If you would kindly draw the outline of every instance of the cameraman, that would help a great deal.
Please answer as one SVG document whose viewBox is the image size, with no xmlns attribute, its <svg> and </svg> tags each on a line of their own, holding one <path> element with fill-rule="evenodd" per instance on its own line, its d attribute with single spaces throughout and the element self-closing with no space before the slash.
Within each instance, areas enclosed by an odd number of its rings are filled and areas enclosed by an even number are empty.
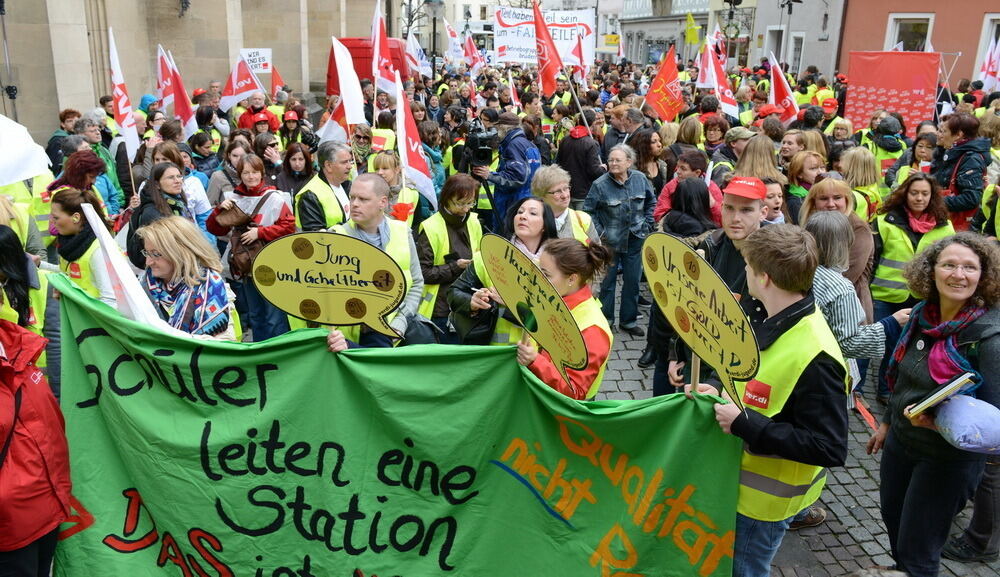
<svg viewBox="0 0 1000 577">
<path fill-rule="evenodd" d="M 499 151 L 500 158 L 497 172 L 491 172 L 488 166 L 475 166 L 471 169 L 473 175 L 494 186 L 493 192 L 494 230 L 500 232 L 508 207 L 518 200 L 531 195 L 531 179 L 541 163 L 540 154 L 536 146 L 528 140 L 520 126 L 520 119 L 514 113 L 506 112 L 500 115 L 495 127 L 500 140 Z M 511 231 L 502 231 L 505 235 Z"/>
</svg>

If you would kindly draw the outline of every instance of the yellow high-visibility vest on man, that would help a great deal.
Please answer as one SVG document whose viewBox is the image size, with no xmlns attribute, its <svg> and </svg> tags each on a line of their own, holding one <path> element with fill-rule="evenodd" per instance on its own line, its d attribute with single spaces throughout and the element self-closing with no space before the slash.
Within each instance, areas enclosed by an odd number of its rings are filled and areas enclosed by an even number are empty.
<svg viewBox="0 0 1000 577">
<path fill-rule="evenodd" d="M 43 242 L 47 247 L 55 238 L 49 233 L 49 222 L 51 210 L 51 195 L 46 188 L 55 180 L 52 174 L 47 172 L 31 178 L 0 186 L 0 195 L 10 196 L 14 202 L 28 205 Z"/>
<path fill-rule="evenodd" d="M 735 391 L 743 406 L 726 401 L 714 405 L 714 416 L 721 429 L 743 440 L 735 535 L 732 544 L 734 575 L 765 577 L 770 574 L 770 563 L 794 517 L 818 500 L 826 479 L 825 467 L 842 466 L 847 458 L 848 417 L 846 403 L 848 397 L 847 370 L 838 343 L 810 292 L 819 259 L 815 243 L 802 228 L 780 224 L 762 227 L 744 239 L 741 251 L 746 261 L 746 281 L 749 294 L 759 300 L 766 310 L 767 319 L 753 323 L 760 351 L 759 371 L 750 381 L 737 381 Z M 698 384 L 698 392 L 717 392 L 711 385 Z M 815 515 L 822 519 L 826 513 L 817 508 Z"/>
</svg>

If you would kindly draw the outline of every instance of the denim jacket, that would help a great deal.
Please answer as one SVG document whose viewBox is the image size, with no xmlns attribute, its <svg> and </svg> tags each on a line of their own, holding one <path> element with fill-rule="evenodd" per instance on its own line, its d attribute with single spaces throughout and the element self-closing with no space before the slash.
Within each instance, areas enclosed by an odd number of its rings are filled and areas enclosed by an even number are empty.
<svg viewBox="0 0 1000 577">
<path fill-rule="evenodd" d="M 621 184 L 614 179 L 610 173 L 604 174 L 594 181 L 584 203 L 584 211 L 592 216 L 594 225 L 603 243 L 617 252 L 626 249 L 629 233 L 643 240 L 654 228 L 653 212 L 656 200 L 652 187 L 645 175 L 639 171 L 630 169 L 625 183 Z"/>
</svg>

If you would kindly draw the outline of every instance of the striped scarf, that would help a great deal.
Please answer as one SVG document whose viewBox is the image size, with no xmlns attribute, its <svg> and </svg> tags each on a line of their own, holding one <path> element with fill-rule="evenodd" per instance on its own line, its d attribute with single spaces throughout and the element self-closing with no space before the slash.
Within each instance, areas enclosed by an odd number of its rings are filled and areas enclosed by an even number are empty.
<svg viewBox="0 0 1000 577">
<path fill-rule="evenodd" d="M 957 335 L 988 311 L 985 307 L 966 304 L 952 320 L 943 322 L 940 319 L 940 308 L 938 304 L 922 301 L 913 308 L 909 322 L 907 323 L 887 365 L 886 380 L 890 390 L 894 389 L 898 373 L 899 364 L 905 355 L 914 334 L 917 330 L 935 341 L 930 350 L 928 360 L 928 368 L 931 376 L 938 384 L 944 384 L 966 372 L 974 373 L 973 383 L 959 393 L 967 394 L 975 390 L 983 381 L 982 375 L 975 370 L 967 358 L 957 348 Z"/>
</svg>

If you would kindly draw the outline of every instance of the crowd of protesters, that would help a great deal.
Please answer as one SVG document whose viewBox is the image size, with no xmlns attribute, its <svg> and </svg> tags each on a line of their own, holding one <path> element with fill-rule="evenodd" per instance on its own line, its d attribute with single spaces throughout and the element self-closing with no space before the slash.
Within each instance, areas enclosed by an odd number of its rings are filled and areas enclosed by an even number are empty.
<svg viewBox="0 0 1000 577">
<path fill-rule="evenodd" d="M 870 400 L 886 406 L 868 452 L 883 450 L 881 504 L 896 568 L 915 576 L 936 575 L 941 555 L 961 561 L 996 560 L 1000 538 L 995 516 L 1000 500 L 1000 461 L 946 441 L 929 416 L 910 417 L 909 405 L 962 371 L 975 373 L 975 398 L 1000 407 L 1000 258 L 996 244 L 997 182 L 1000 171 L 1000 93 L 984 94 L 980 82 L 941 87 L 937 110 L 912 129 L 895 110 L 875 110 L 866 125 L 855 127 L 843 117 L 850 79 L 808 68 L 798 73 L 735 66 L 728 77 L 738 106 L 728 115 L 712 90 L 695 88 L 695 62 L 677 63 L 683 100 L 676 118 L 659 119 L 646 94 L 656 68 L 599 61 L 584 79 L 558 78 L 554 92 L 544 95 L 533 67 L 485 68 L 475 76 L 458 69 L 404 83 L 405 103 L 363 81 L 367 124 L 350 126 L 343 143 L 321 136 L 338 102 L 332 96 L 314 127 L 307 105 L 286 88 L 272 101 L 262 92 L 226 111 L 219 109 L 220 83 L 194 91 L 198 131 L 187 135 L 150 94 L 142 97 L 134 116 L 143 146 L 130 160 L 106 96 L 93 111 L 62 110 L 47 149 L 53 172 L 0 187 L 3 346 L 30 349 L 58 395 L 58 302 L 45 297 L 48 271 L 63 271 L 93 298 L 116 304 L 84 203 L 94 206 L 100 223 L 118 238 L 163 320 L 196 338 L 262 341 L 313 324 L 287 315 L 260 295 L 246 263 L 262 245 L 298 231 L 326 231 L 352 236 L 382 249 L 400 265 L 408 290 L 391 320 L 397 339 L 360 327 L 333 327 L 327 341 L 331 351 L 425 343 L 517 345 L 517 359 L 543 382 L 577 400 L 595 397 L 617 332 L 646 340 L 638 367 L 651 370 L 655 395 L 680 393 L 690 374 L 691 354 L 658 307 L 643 299 L 641 248 L 648 235 L 661 230 L 683 238 L 717 270 L 754 325 L 762 353 L 762 382 L 771 400 L 742 413 L 717 404 L 716 415 L 723 430 L 741 436 L 751 453 L 775 455 L 795 471 L 744 458 L 744 470 L 803 491 L 780 495 L 741 479 L 735 575 L 766 575 L 785 529 L 822 524 L 827 513 L 815 505 L 826 467 L 842 466 L 847 453 L 847 403 L 867 412 Z M 569 305 L 588 346 L 588 364 L 564 380 L 546 351 L 527 339 L 521 320 L 493 287 L 479 249 L 487 232 L 500 234 L 536 263 Z M 0 533 L 0 564 L 47 564 L 68 491 L 64 442 L 37 448 L 58 456 L 38 478 L 22 478 L 17 495 L 36 500 L 34 521 Z M 433 190 L 418 192 L 403 170 L 393 127 L 405 106 L 416 123 Z M 792 119 L 768 100 L 771 73 L 788 75 L 800 112 Z M 975 509 L 970 529 L 949 540 L 950 521 L 974 497 Z M 38 392 L 28 392 L 43 409 L 26 427 L 54 426 L 60 415 Z M 691 392 L 723 392 L 711 376 Z M 12 430 L 11 414 L 0 411 L 0 434 Z M 19 474 L 16 460 L 0 476 Z M 876 390 L 862 390 L 869 371 Z"/>
</svg>

